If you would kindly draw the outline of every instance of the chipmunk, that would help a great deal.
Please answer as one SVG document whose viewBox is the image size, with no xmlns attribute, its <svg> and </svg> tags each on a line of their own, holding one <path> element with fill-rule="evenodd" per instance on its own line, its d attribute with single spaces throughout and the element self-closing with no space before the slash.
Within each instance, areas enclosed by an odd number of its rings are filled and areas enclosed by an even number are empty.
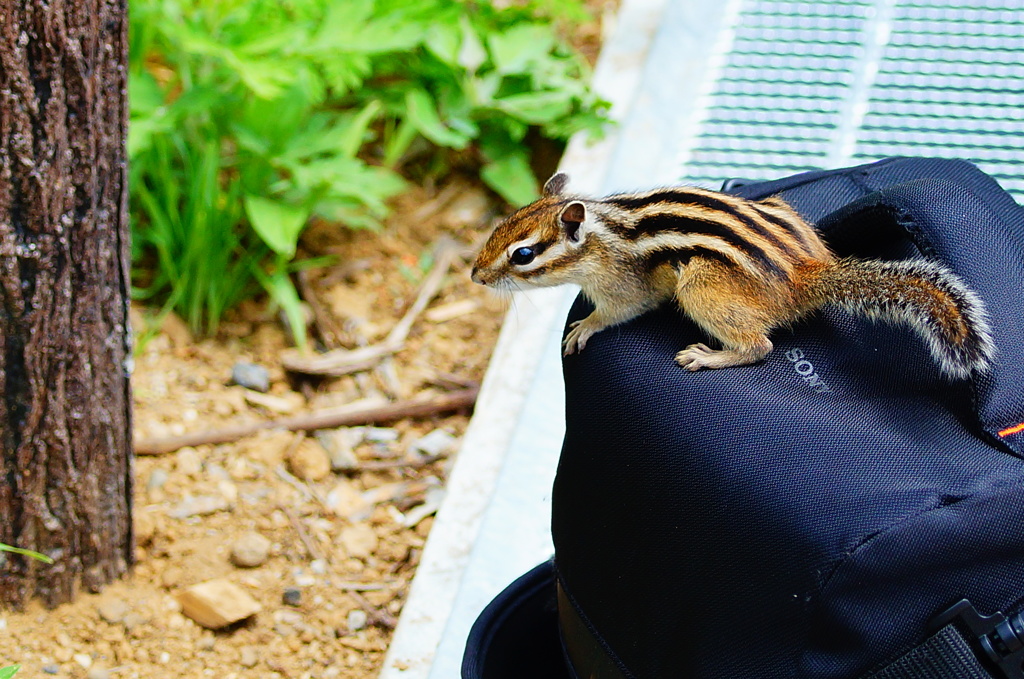
<svg viewBox="0 0 1024 679">
<path fill-rule="evenodd" d="M 822 240 L 819 233 L 778 196 L 758 201 L 698 188 L 667 188 L 591 199 L 564 193 L 569 177 L 560 172 L 547 181 L 540 199 L 516 211 L 496 227 L 473 263 L 472 281 L 495 288 L 544 287 L 575 282 L 596 308 L 589 316 L 572 324 L 563 344 L 565 355 L 582 350 L 595 333 L 631 319 L 673 298 L 678 307 L 723 347 L 716 350 L 698 342 L 679 351 L 674 359 L 683 369 L 724 368 L 758 362 L 773 350 L 768 333 L 829 303 L 861 316 L 910 325 L 926 342 L 941 371 L 956 379 L 987 369 L 994 351 L 983 303 L 956 275 L 937 263 L 921 260 L 887 261 L 836 258 Z"/>
</svg>

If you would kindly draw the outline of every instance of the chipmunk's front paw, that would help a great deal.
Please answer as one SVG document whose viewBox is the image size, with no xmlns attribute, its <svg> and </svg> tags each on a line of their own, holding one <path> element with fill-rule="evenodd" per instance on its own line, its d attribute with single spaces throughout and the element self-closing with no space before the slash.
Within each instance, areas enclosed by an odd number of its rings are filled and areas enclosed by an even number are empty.
<svg viewBox="0 0 1024 679">
<path fill-rule="evenodd" d="M 587 323 L 588 318 L 573 322 L 570 326 L 570 331 L 563 341 L 563 355 L 567 356 L 577 351 L 582 351 L 586 345 L 589 338 L 598 330 L 592 329 L 591 325 Z"/>
<path fill-rule="evenodd" d="M 718 358 L 722 352 L 714 350 L 701 343 L 697 343 L 689 346 L 683 350 L 677 353 L 675 359 L 678 365 L 687 370 L 692 371 L 696 371 L 703 368 L 718 367 Z"/>
</svg>

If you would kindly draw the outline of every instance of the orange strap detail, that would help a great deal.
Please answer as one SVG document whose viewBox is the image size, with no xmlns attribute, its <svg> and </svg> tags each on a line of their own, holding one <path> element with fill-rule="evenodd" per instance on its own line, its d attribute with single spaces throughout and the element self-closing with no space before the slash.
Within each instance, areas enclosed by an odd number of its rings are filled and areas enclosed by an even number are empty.
<svg viewBox="0 0 1024 679">
<path fill-rule="evenodd" d="M 1016 425 L 1002 430 L 997 433 L 1001 437 L 1005 437 L 1017 433 L 1024 432 L 1024 422 Z"/>
</svg>

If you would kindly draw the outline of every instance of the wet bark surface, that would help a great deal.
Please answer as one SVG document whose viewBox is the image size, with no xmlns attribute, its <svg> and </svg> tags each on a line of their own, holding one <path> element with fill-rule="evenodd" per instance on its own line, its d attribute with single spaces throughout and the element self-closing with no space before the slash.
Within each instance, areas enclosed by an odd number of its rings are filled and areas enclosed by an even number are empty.
<svg viewBox="0 0 1024 679">
<path fill-rule="evenodd" d="M 127 37 L 125 0 L 0 0 L 0 456 L 0 542 L 41 551 L 57 560 L 51 567 L 20 556 L 0 554 L 0 605 L 19 606 L 35 595 L 51 606 L 69 600 L 80 585 L 93 591 L 125 571 L 131 560 L 131 420 L 128 375 L 131 354 L 128 337 L 129 253 L 125 146 Z"/>
</svg>

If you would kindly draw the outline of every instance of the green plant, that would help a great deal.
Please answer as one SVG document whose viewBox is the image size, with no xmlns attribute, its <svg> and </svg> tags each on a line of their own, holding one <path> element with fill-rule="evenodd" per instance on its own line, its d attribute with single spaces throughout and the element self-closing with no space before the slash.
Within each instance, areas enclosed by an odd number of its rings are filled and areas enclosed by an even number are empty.
<svg viewBox="0 0 1024 679">
<path fill-rule="evenodd" d="M 597 131 L 604 121 L 603 104 L 585 88 L 586 64 L 557 38 L 555 20 L 578 20 L 582 15 L 580 0 L 524 0 L 502 8 L 476 0 L 131 0 L 129 155 L 137 296 L 177 310 L 195 331 L 214 330 L 224 310 L 262 288 L 296 321 L 300 303 L 290 280 L 300 232 L 312 217 L 354 228 L 375 228 L 387 213 L 387 200 L 405 187 L 400 172 L 414 158 L 418 172 L 443 173 L 456 161 L 476 164 L 484 181 L 513 204 L 527 202 L 538 194 L 525 137 L 530 129 L 560 140 L 581 129 Z"/>
<path fill-rule="evenodd" d="M 37 560 L 50 564 L 54 563 L 53 559 L 43 554 L 33 551 L 21 548 L 14 547 L 1 543 L 0 544 L 0 552 L 8 552 L 30 557 Z"/>
<path fill-rule="evenodd" d="M 0 668 L 0 679 L 10 679 L 21 669 L 20 665 L 11 665 L 11 666 Z"/>
</svg>

